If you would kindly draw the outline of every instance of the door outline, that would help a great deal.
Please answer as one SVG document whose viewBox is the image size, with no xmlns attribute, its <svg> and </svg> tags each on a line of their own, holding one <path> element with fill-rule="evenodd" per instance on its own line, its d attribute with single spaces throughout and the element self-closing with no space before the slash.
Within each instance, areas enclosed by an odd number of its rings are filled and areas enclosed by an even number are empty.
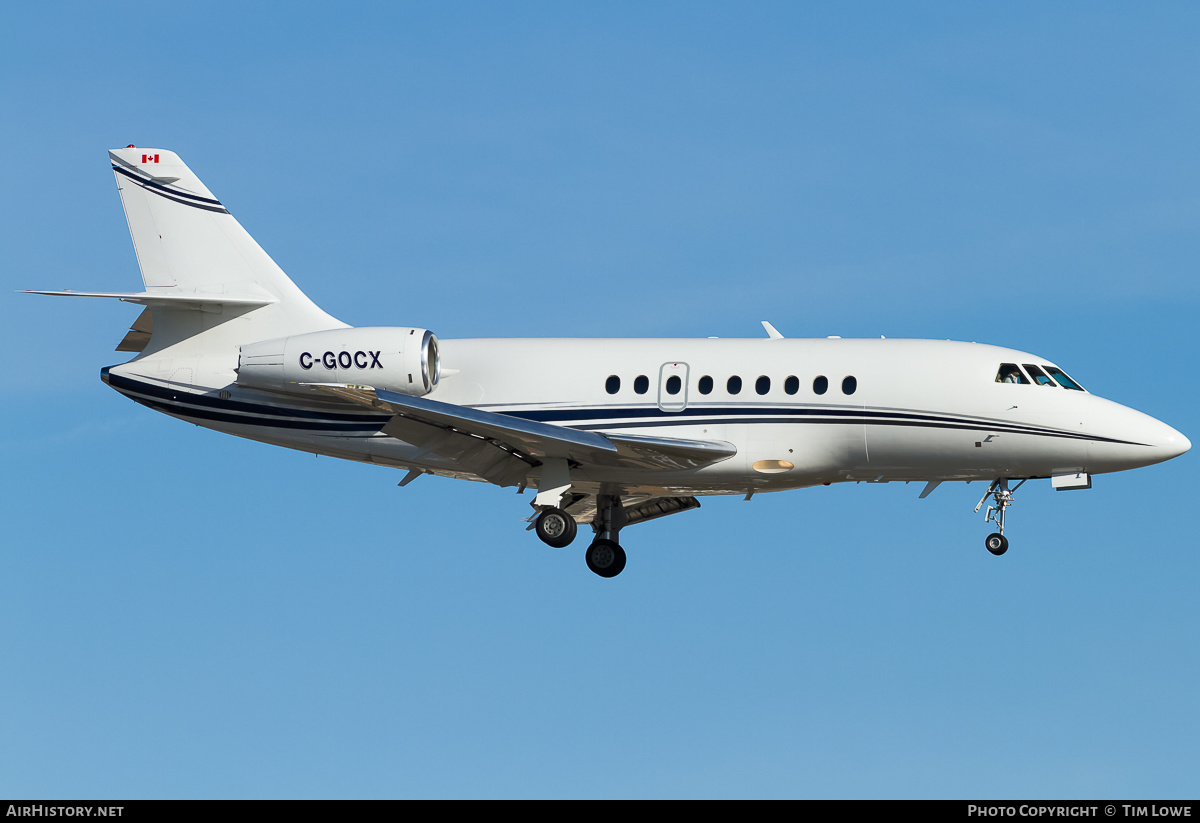
<svg viewBox="0 0 1200 823">
<path fill-rule="evenodd" d="M 665 412 L 680 412 L 686 410 L 689 384 L 689 367 L 687 363 L 675 361 L 661 364 L 658 385 L 658 408 Z M 681 389 L 678 394 L 672 395 L 667 392 L 667 382 L 672 377 L 679 377 L 681 381 Z"/>
</svg>

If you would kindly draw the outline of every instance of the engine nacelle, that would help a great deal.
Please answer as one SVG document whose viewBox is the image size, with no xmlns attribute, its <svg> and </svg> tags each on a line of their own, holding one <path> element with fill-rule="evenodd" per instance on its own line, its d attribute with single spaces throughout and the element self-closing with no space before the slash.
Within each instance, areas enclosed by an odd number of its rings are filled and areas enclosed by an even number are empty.
<svg viewBox="0 0 1200 823">
<path fill-rule="evenodd" d="M 425 395 L 435 388 L 440 378 L 440 363 L 437 338 L 429 330 L 397 327 L 364 327 L 322 331 L 265 341 L 240 347 L 238 385 L 295 392 L 301 383 L 329 383 L 365 385 L 417 396 Z"/>
</svg>

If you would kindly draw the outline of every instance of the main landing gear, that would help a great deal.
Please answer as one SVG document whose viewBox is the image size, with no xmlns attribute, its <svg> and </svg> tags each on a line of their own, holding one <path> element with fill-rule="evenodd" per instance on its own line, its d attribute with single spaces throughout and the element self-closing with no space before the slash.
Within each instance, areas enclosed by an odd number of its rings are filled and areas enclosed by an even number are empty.
<svg viewBox="0 0 1200 823">
<path fill-rule="evenodd" d="M 535 524 L 535 532 L 542 541 L 553 548 L 564 548 L 573 541 L 577 533 L 577 524 L 573 517 L 558 508 L 551 507 L 543 510 L 537 517 Z"/>
<path fill-rule="evenodd" d="M 1026 480 L 1022 480 L 1010 489 L 1007 478 L 997 478 L 989 487 L 973 511 L 977 513 L 987 499 L 989 495 L 993 497 L 993 503 L 988 506 L 985 517 L 985 522 L 995 522 L 999 531 L 988 536 L 985 540 L 985 546 L 989 552 L 997 556 L 1003 555 L 1008 549 L 1009 543 L 1004 534 L 1006 509 L 1014 502 L 1014 494 Z"/>
<path fill-rule="evenodd" d="M 624 519 L 624 512 L 618 495 L 597 495 L 597 514 L 591 525 L 597 536 L 585 551 L 585 560 L 589 569 L 601 577 L 610 578 L 619 574 L 626 566 L 626 553 L 616 541 Z M 540 540 L 554 548 L 564 548 L 572 542 L 577 534 L 577 523 L 571 515 L 556 507 L 546 507 L 541 510 L 534 523 L 534 529 Z"/>
<path fill-rule="evenodd" d="M 621 546 L 614 541 L 602 538 L 598 538 L 590 544 L 585 553 L 585 558 L 588 568 L 599 576 L 607 578 L 615 577 L 623 570 L 626 564 L 626 555 Z"/>
</svg>

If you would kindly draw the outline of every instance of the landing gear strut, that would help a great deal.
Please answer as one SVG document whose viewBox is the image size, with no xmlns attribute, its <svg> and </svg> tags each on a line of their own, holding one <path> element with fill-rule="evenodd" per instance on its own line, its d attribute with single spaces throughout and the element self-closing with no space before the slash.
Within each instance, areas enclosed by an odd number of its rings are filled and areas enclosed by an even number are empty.
<svg viewBox="0 0 1200 823">
<path fill-rule="evenodd" d="M 600 494 L 597 498 L 597 513 L 592 525 L 597 537 L 588 548 L 585 554 L 585 558 L 588 568 L 598 575 L 608 578 L 614 577 L 622 571 L 626 564 L 626 554 L 617 541 L 620 529 L 624 525 L 625 513 L 618 495 Z"/>
<path fill-rule="evenodd" d="M 1007 509 L 1014 501 L 1015 492 L 1026 480 L 1022 480 L 1010 489 L 1007 478 L 997 478 L 989 487 L 975 508 L 976 514 L 990 495 L 993 497 L 993 503 L 988 506 L 985 517 L 985 522 L 995 522 L 999 531 L 988 536 L 985 540 L 985 548 L 995 556 L 1003 555 L 1007 550 L 1009 544 L 1007 539 L 1003 534 L 1005 526 L 1005 514 Z"/>
</svg>

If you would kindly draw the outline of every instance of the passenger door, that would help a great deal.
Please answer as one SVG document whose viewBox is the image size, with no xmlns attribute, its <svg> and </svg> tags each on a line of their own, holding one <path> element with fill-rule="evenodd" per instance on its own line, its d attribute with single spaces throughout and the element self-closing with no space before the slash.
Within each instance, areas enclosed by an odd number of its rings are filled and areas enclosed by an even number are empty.
<svg viewBox="0 0 1200 823">
<path fill-rule="evenodd" d="M 689 366 L 685 363 L 674 362 L 663 364 L 660 369 L 658 396 L 658 407 L 665 412 L 679 412 L 684 410 L 687 405 Z"/>
</svg>

